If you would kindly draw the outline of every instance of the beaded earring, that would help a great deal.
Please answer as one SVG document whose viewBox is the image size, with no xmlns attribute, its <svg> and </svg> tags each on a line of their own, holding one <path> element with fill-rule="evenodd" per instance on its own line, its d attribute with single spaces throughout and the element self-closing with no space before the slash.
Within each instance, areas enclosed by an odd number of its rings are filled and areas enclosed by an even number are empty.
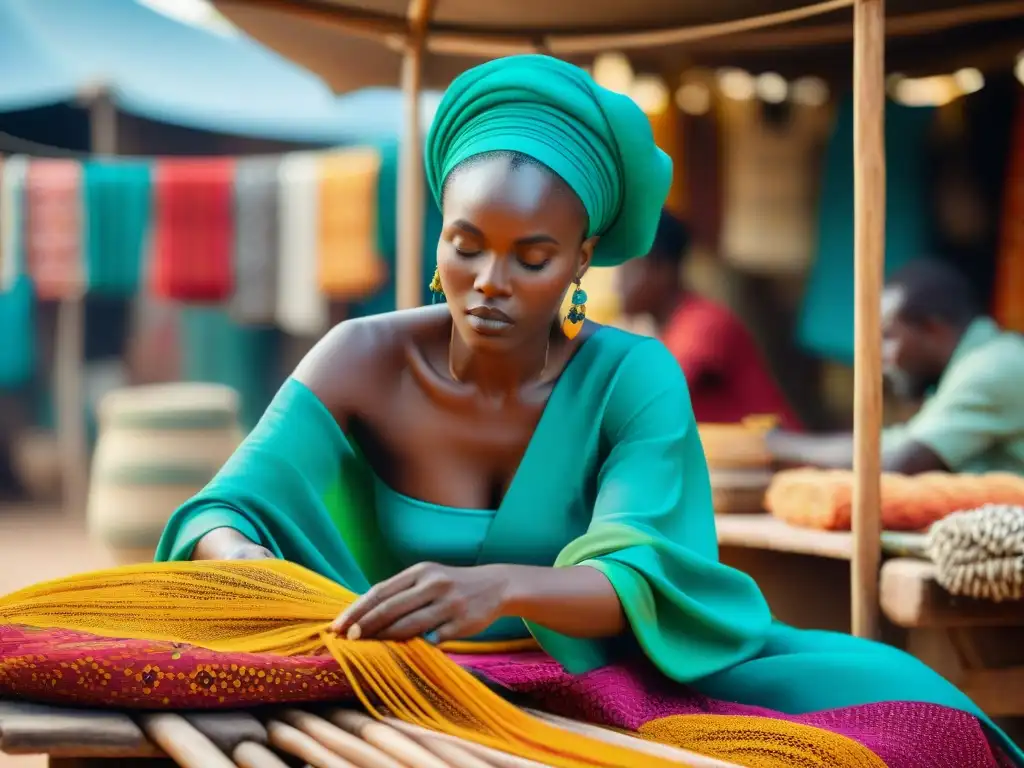
<svg viewBox="0 0 1024 768">
<path fill-rule="evenodd" d="M 433 295 L 432 300 L 435 304 L 445 299 L 444 291 L 440 279 L 439 268 L 436 267 L 433 276 L 429 285 L 429 288 Z"/>
<path fill-rule="evenodd" d="M 587 296 L 586 292 L 582 289 L 580 280 L 578 277 L 575 281 L 576 288 L 573 293 L 571 301 L 571 307 L 564 320 L 561 328 L 564 335 L 569 339 L 574 339 L 582 328 L 586 313 L 586 306 Z"/>
</svg>

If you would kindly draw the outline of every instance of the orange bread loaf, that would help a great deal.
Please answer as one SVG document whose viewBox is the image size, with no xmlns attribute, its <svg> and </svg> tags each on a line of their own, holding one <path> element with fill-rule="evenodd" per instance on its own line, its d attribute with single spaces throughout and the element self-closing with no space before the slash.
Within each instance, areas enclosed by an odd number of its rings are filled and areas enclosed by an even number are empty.
<svg viewBox="0 0 1024 768">
<path fill-rule="evenodd" d="M 988 503 L 1024 505 L 1024 478 L 1008 473 L 973 475 L 934 472 L 913 476 L 885 473 L 881 477 L 882 506 L 881 517 L 883 529 L 902 531 L 925 530 L 934 522 L 954 512 L 976 508 Z M 851 471 L 802 468 L 780 472 L 775 475 L 766 493 L 765 508 L 776 517 L 794 525 L 827 530 L 849 530 L 851 526 L 853 477 Z"/>
</svg>

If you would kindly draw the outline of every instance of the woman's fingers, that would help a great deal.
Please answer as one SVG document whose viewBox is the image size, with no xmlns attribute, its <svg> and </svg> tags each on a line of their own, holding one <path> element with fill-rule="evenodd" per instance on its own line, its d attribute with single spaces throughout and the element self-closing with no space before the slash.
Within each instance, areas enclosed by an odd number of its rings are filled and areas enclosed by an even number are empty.
<svg viewBox="0 0 1024 768">
<path fill-rule="evenodd" d="M 439 596 L 438 588 L 429 582 L 415 584 L 416 585 L 380 603 L 351 623 L 359 625 L 359 634 L 360 638 L 395 639 L 391 637 L 383 638 L 381 631 L 434 603 Z"/>
<path fill-rule="evenodd" d="M 433 602 L 420 609 L 409 613 L 389 625 L 382 628 L 373 635 L 373 639 L 399 641 L 407 640 L 417 637 L 425 637 L 432 642 L 436 642 L 437 628 L 447 623 L 451 619 L 452 607 L 444 602 Z"/>
<path fill-rule="evenodd" d="M 412 569 L 406 569 L 390 579 L 377 584 L 357 599 L 351 606 L 341 613 L 331 626 L 331 631 L 341 635 L 347 633 L 353 624 L 360 624 L 363 618 L 382 603 L 395 595 L 407 590 L 416 583 L 417 575 Z"/>
</svg>

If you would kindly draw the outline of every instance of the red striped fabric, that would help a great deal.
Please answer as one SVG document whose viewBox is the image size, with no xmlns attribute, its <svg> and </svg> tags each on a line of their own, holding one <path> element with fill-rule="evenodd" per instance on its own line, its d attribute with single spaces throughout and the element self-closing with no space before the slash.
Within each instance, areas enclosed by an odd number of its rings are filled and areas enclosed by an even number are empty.
<svg viewBox="0 0 1024 768">
<path fill-rule="evenodd" d="M 192 303 L 225 302 L 232 293 L 234 285 L 233 262 L 234 238 L 234 160 L 218 158 L 174 158 L 157 161 L 154 176 L 154 223 L 150 282 L 153 293 L 158 297 Z"/>
</svg>

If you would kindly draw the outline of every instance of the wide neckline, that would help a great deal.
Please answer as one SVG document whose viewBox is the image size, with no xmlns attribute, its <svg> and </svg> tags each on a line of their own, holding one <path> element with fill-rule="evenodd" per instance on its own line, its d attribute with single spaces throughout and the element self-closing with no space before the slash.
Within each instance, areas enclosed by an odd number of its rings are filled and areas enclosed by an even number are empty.
<svg viewBox="0 0 1024 768">
<path fill-rule="evenodd" d="M 580 353 L 610 326 L 595 324 L 596 328 L 574 351 L 555 382 L 551 392 L 518 466 L 497 508 L 473 508 L 442 505 L 405 494 L 395 489 L 383 480 L 364 457 L 364 462 L 377 488 L 407 503 L 428 509 L 458 514 L 495 516 L 503 510 L 521 483 L 542 436 L 545 429 L 549 429 L 550 415 L 554 410 L 553 406 L 557 398 L 568 397 L 565 383 L 571 370 L 579 363 Z"/>
</svg>

